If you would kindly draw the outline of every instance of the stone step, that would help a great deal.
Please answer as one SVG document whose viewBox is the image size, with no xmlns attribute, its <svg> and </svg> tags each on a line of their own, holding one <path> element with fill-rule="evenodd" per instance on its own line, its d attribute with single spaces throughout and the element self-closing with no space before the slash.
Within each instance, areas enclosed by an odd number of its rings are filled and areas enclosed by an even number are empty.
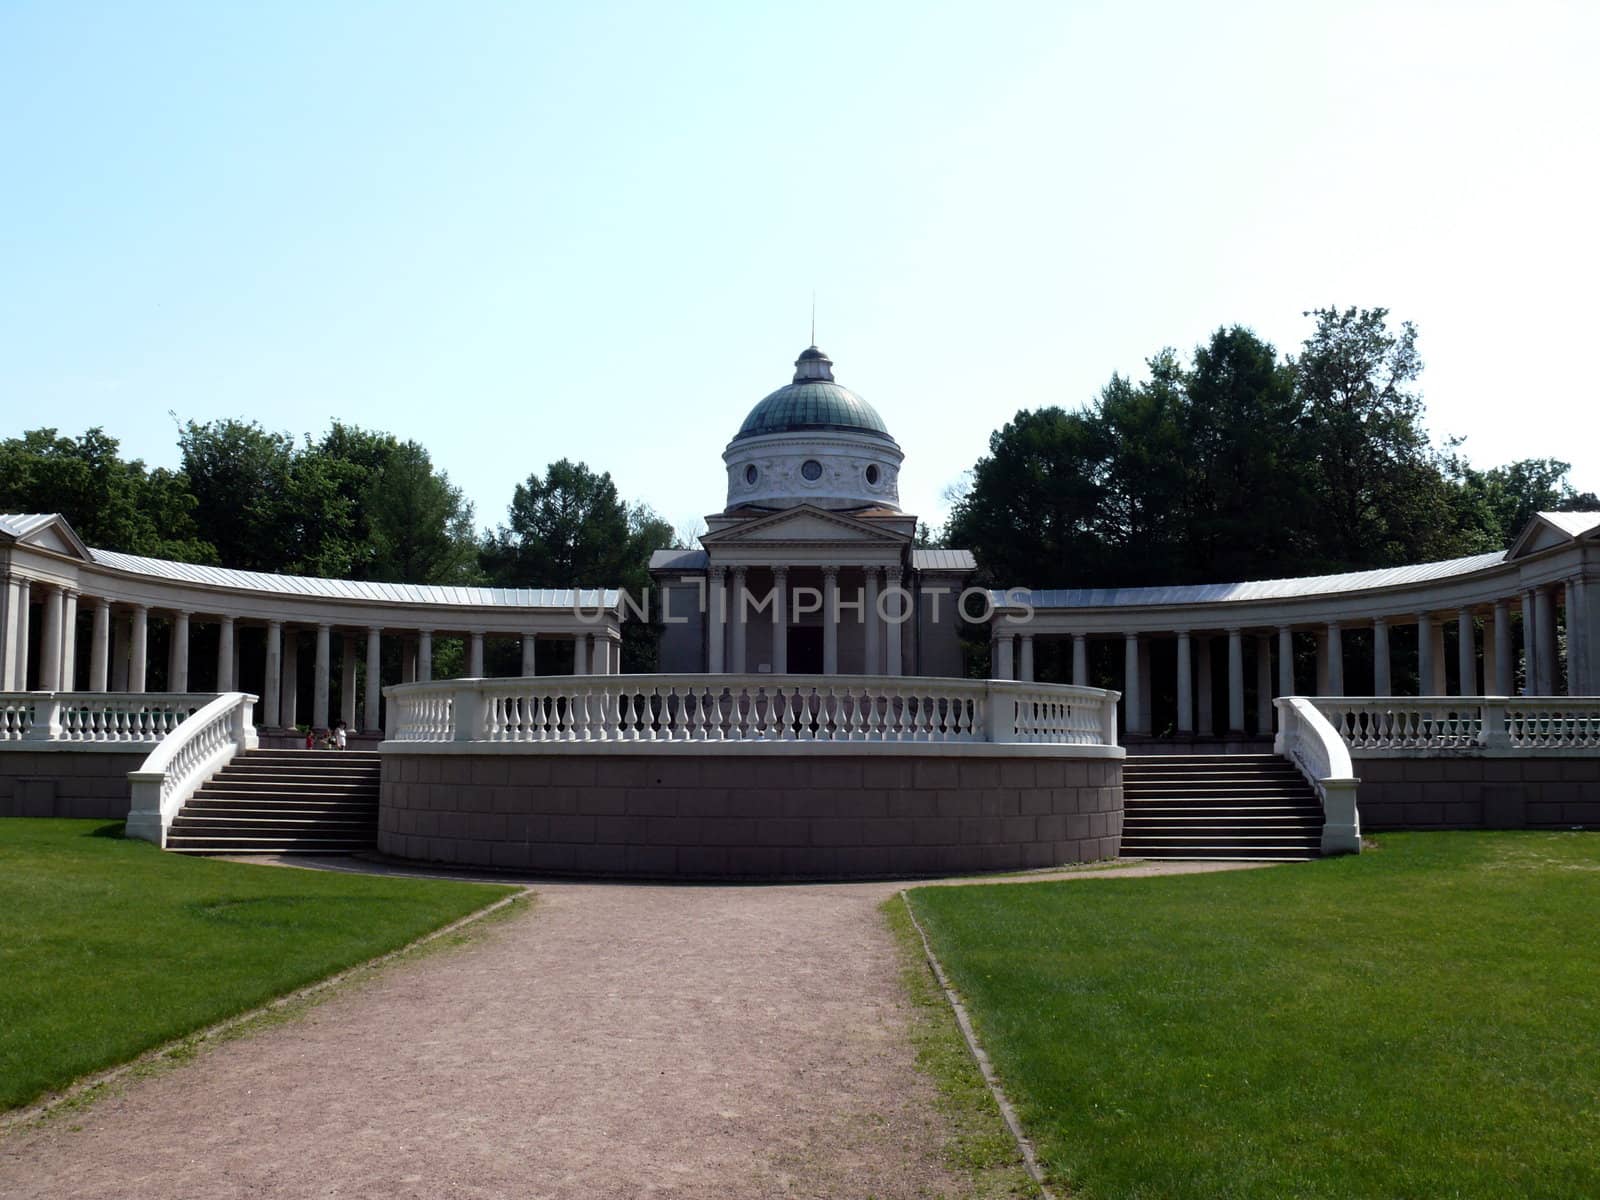
<svg viewBox="0 0 1600 1200">
<path fill-rule="evenodd" d="M 269 835 L 240 837 L 218 836 L 201 837 L 169 834 L 166 848 L 174 852 L 199 855 L 210 854 L 346 854 L 371 847 L 370 840 L 337 837 L 321 838 Z"/>
</svg>

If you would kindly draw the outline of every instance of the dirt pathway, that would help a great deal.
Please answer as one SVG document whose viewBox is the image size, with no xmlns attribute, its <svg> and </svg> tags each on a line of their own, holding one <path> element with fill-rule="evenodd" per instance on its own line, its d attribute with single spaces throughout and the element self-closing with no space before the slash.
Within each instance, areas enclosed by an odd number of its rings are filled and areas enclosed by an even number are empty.
<svg viewBox="0 0 1600 1200">
<path fill-rule="evenodd" d="M 474 944 L 398 964 L 286 1023 L 207 1049 L 192 1063 L 133 1082 L 90 1108 L 0 1137 L 0 1194 L 9 1197 L 406 1197 L 914 1197 L 960 1195 L 963 1183 L 939 1163 L 943 1128 L 906 1042 L 895 949 L 875 906 L 900 885 L 681 887 L 540 883 L 538 908 L 497 925 Z"/>
</svg>

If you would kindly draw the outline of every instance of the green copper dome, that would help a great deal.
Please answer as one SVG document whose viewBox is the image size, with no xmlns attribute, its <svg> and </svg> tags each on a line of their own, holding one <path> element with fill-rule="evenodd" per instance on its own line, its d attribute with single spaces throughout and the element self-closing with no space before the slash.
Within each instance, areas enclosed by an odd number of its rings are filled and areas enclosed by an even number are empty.
<svg viewBox="0 0 1600 1200">
<path fill-rule="evenodd" d="M 771 393 L 752 408 L 733 441 L 770 434 L 811 430 L 848 430 L 893 441 L 882 419 L 868 402 L 833 380 L 830 359 L 813 345 L 797 358 L 794 382 Z"/>
</svg>

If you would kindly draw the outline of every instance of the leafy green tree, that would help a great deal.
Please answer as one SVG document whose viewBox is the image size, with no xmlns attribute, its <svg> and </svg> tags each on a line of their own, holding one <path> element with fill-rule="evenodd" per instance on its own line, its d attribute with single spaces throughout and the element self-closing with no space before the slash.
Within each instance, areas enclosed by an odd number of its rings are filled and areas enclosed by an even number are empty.
<svg viewBox="0 0 1600 1200">
<path fill-rule="evenodd" d="M 59 436 L 55 429 L 37 429 L 0 442 L 0 512 L 60 512 L 88 545 L 127 553 L 192 562 L 215 563 L 218 551 L 200 535 L 194 517 L 196 502 L 184 475 L 163 469 L 147 470 L 141 460 L 123 461 L 117 440 L 96 426 L 77 439 Z"/>
</svg>

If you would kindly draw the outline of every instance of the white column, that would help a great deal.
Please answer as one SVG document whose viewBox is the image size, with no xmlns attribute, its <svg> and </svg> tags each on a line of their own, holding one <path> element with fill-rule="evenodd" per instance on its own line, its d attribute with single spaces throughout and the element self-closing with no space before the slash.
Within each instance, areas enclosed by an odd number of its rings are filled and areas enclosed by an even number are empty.
<svg viewBox="0 0 1600 1200">
<path fill-rule="evenodd" d="M 1015 674 L 1014 663 L 1014 634 L 1009 630 L 997 626 L 993 634 L 993 647 L 991 677 L 1000 680 L 1012 680 Z"/>
<path fill-rule="evenodd" d="M 148 608 L 142 605 L 134 605 L 131 615 L 131 642 L 129 660 L 129 674 L 127 691 L 131 693 L 145 693 L 147 685 Z"/>
<path fill-rule="evenodd" d="M 61 588 L 50 585 L 41 585 L 44 589 L 41 596 L 42 624 L 40 642 L 40 664 L 38 690 L 52 692 L 61 690 L 61 665 L 63 598 Z"/>
<path fill-rule="evenodd" d="M 1244 733 L 1244 698 L 1242 631 L 1236 628 L 1228 630 L 1228 680 L 1229 702 L 1229 733 Z"/>
<path fill-rule="evenodd" d="M 27 690 L 30 649 L 32 587 L 29 580 L 19 580 L 18 597 L 18 608 L 16 624 L 17 640 L 17 650 L 14 668 L 14 679 L 13 690 Z"/>
<path fill-rule="evenodd" d="M 903 569 L 898 565 L 886 567 L 886 593 L 893 597 L 893 606 L 890 610 L 895 618 L 884 622 L 884 630 L 886 653 L 886 673 L 891 676 L 902 675 L 903 620 L 906 615 L 905 601 L 901 586 Z M 1023 639 L 1023 678 L 1031 679 L 1032 663 L 1032 650 L 1031 637 L 1024 634 Z"/>
<path fill-rule="evenodd" d="M 823 634 L 823 673 L 829 675 L 838 674 L 838 566 L 824 566 L 822 570 L 823 576 L 823 610 L 822 614 Z"/>
<path fill-rule="evenodd" d="M 1197 731 L 1202 736 L 1212 736 L 1215 732 L 1213 705 L 1214 693 L 1212 671 L 1212 639 L 1209 634 L 1202 633 L 1196 642 L 1195 653 L 1197 672 Z"/>
<path fill-rule="evenodd" d="M 433 658 L 433 631 L 429 629 L 423 629 L 418 632 L 418 662 L 417 677 L 419 682 L 427 682 L 432 680 Z"/>
<path fill-rule="evenodd" d="M 403 636 L 401 646 L 401 683 L 412 683 L 416 681 L 417 658 L 416 642 L 413 636 Z"/>
<path fill-rule="evenodd" d="M 1338 624 L 1330 622 L 1327 627 L 1328 694 L 1335 696 L 1345 696 L 1343 664 L 1342 629 Z"/>
<path fill-rule="evenodd" d="M 1278 645 L 1278 684 L 1277 695 L 1282 696 L 1293 696 L 1295 691 L 1293 640 L 1293 631 L 1288 627 L 1279 627 L 1277 631 Z"/>
<path fill-rule="evenodd" d="M 218 643 L 216 673 L 218 692 L 232 692 L 238 690 L 235 672 L 235 656 L 236 636 L 235 619 L 230 616 L 224 616 L 219 619 L 218 630 Z"/>
<path fill-rule="evenodd" d="M 107 691 L 109 683 L 111 610 L 109 600 L 99 596 L 95 602 L 93 621 L 91 649 L 91 664 L 89 686 L 91 691 L 102 693 Z"/>
<path fill-rule="evenodd" d="M 1473 616 L 1470 610 L 1464 608 L 1458 611 L 1458 655 L 1459 695 L 1474 696 L 1482 694 L 1478 690 L 1476 641 Z"/>
<path fill-rule="evenodd" d="M 362 717 L 365 730 L 378 731 L 382 730 L 381 715 L 381 627 L 369 627 L 367 632 L 364 710 Z"/>
<path fill-rule="evenodd" d="M 1179 631 L 1177 635 L 1176 660 L 1177 731 L 1181 734 L 1193 734 L 1194 723 L 1191 637 L 1189 631 Z"/>
<path fill-rule="evenodd" d="M 469 635 L 469 642 L 468 665 L 467 673 L 469 678 L 482 678 L 484 671 L 484 642 L 485 634 L 481 631 L 472 631 Z"/>
<path fill-rule="evenodd" d="M 12 681 L 16 638 L 14 625 L 15 613 L 15 580 L 0 575 L 0 691 L 14 690 Z"/>
<path fill-rule="evenodd" d="M 532 677 L 536 675 L 537 668 L 536 645 L 536 635 L 531 632 L 527 632 L 522 635 L 521 644 L 521 672 L 524 677 Z M 428 636 L 423 634 L 419 636 L 419 664 L 418 673 L 421 678 L 421 638 Z"/>
<path fill-rule="evenodd" d="M 1443 696 L 1447 694 L 1447 681 L 1446 654 L 1443 623 L 1435 619 L 1431 622 L 1432 660 L 1433 674 L 1432 695 Z"/>
<path fill-rule="evenodd" d="M 1392 675 L 1389 627 L 1386 619 L 1378 618 L 1373 620 L 1374 672 L 1374 692 L 1378 697 L 1389 697 L 1392 693 Z"/>
<path fill-rule="evenodd" d="M 1520 605 L 1524 652 L 1524 695 L 1538 695 L 1537 664 L 1537 624 L 1533 591 L 1529 590 L 1522 593 L 1520 600 Z"/>
<path fill-rule="evenodd" d="M 169 625 L 170 638 L 169 653 L 168 691 L 184 693 L 189 690 L 189 656 L 190 612 L 180 610 L 172 613 Z"/>
<path fill-rule="evenodd" d="M 1087 635 L 1078 634 L 1073 636 L 1073 656 L 1072 679 L 1074 686 L 1088 686 L 1087 640 Z"/>
<path fill-rule="evenodd" d="M 882 670 L 882 658 L 880 652 L 880 628 L 877 609 L 879 590 L 879 568 L 870 567 L 865 570 L 864 625 L 864 671 L 868 674 L 879 674 Z M 1011 678 L 1008 673 L 1004 678 Z"/>
<path fill-rule="evenodd" d="M 1131 735 L 1146 732 L 1140 726 L 1143 708 L 1140 690 L 1140 667 L 1139 636 L 1135 633 L 1125 633 L 1124 678 L 1123 700 L 1125 728 Z"/>
<path fill-rule="evenodd" d="M 1020 680 L 1032 682 L 1035 678 L 1034 647 L 1034 639 L 1032 634 L 1024 633 L 1019 635 L 1020 639 Z"/>
<path fill-rule="evenodd" d="M 737 674 L 747 672 L 747 614 L 746 610 L 747 570 L 744 566 L 735 566 L 731 572 L 732 588 L 731 671 Z"/>
<path fill-rule="evenodd" d="M 574 658 L 573 674 L 578 676 L 590 674 L 588 649 L 589 637 L 586 633 L 580 633 L 573 638 Z"/>
<path fill-rule="evenodd" d="M 282 683 L 280 707 L 280 717 L 283 727 L 292 729 L 298 725 L 298 671 L 300 654 L 299 629 L 286 626 L 284 632 Z"/>
<path fill-rule="evenodd" d="M 76 591 L 69 589 L 64 592 L 63 605 L 61 691 L 76 691 L 76 651 L 78 595 Z"/>
<path fill-rule="evenodd" d="M 789 600 L 787 578 L 788 572 L 786 566 L 776 566 L 772 569 L 774 588 L 774 600 L 772 610 L 772 650 L 771 659 L 772 671 L 776 674 L 786 674 L 788 670 L 787 643 Z"/>
<path fill-rule="evenodd" d="M 315 637 L 314 689 L 312 722 L 315 729 L 324 730 L 330 729 L 331 655 L 331 627 L 325 623 L 318 623 Z"/>
<path fill-rule="evenodd" d="M 1428 696 L 1433 685 L 1434 665 L 1433 639 L 1432 634 L 1434 624 L 1429 614 L 1420 614 L 1417 618 L 1418 664 L 1418 683 L 1419 695 Z"/>
<path fill-rule="evenodd" d="M 262 705 L 262 724 L 269 728 L 277 728 L 280 722 L 280 697 L 282 666 L 282 623 L 278 621 L 269 621 L 266 631 L 264 658 L 264 679 L 261 699 Z"/>
<path fill-rule="evenodd" d="M 1495 680 L 1495 695 L 1510 697 L 1514 686 L 1514 648 L 1511 631 L 1509 602 L 1503 600 L 1495 602 L 1493 624 L 1495 632 L 1494 660 Z"/>
<path fill-rule="evenodd" d="M 725 586 L 726 567 L 711 564 L 708 568 L 707 585 L 707 670 L 711 673 L 722 673 L 725 669 L 725 633 L 727 605 Z"/>
<path fill-rule="evenodd" d="M 341 717 L 348 731 L 356 731 L 357 706 L 356 685 L 357 663 L 357 648 L 356 639 L 353 635 L 345 634 L 341 640 Z"/>
<path fill-rule="evenodd" d="M 1270 634 L 1258 634 L 1256 638 L 1257 709 L 1256 716 L 1257 734 L 1264 735 L 1271 733 L 1274 727 L 1274 707 L 1272 701 L 1272 638 Z"/>
</svg>

